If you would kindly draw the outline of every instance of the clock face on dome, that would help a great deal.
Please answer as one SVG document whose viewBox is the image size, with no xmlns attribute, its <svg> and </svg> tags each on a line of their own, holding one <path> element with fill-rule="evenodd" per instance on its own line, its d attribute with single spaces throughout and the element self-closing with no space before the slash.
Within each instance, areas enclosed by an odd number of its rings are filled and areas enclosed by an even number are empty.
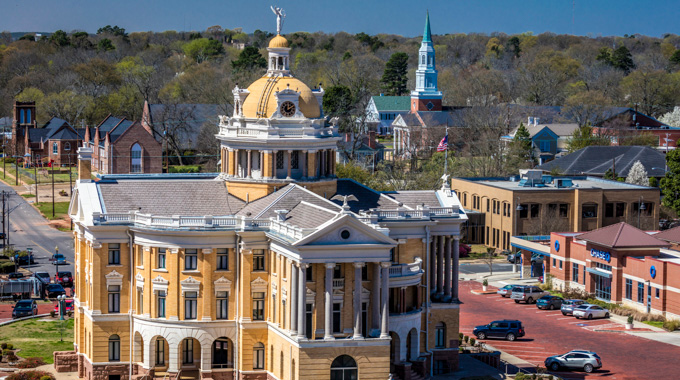
<svg viewBox="0 0 680 380">
<path fill-rule="evenodd" d="M 290 117 L 294 115 L 296 111 L 296 107 L 295 107 L 294 103 L 293 103 L 289 101 L 286 101 L 281 104 L 280 108 L 280 112 L 283 116 L 288 117 Z"/>
</svg>

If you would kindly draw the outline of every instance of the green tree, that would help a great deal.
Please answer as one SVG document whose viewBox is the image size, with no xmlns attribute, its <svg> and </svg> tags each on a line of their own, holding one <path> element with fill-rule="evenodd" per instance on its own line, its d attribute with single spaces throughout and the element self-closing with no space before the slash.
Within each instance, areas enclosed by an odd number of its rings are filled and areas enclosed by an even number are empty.
<svg viewBox="0 0 680 380">
<path fill-rule="evenodd" d="M 246 46 L 241 52 L 237 60 L 231 62 L 232 68 L 235 73 L 257 69 L 262 69 L 267 67 L 267 62 L 263 56 L 260 53 L 258 49 L 252 46 Z"/>
<path fill-rule="evenodd" d="M 89 36 L 87 32 L 76 32 L 71 35 L 70 40 L 71 45 L 76 48 L 87 49 L 92 49 L 94 44 L 89 40 Z"/>
<path fill-rule="evenodd" d="M 668 170 L 665 176 L 661 179 L 662 201 L 662 205 L 673 209 L 676 213 L 680 213 L 680 150 L 672 150 L 667 153 L 666 159 Z"/>
<path fill-rule="evenodd" d="M 401 52 L 397 52 L 392 55 L 385 65 L 385 69 L 382 77 L 380 81 L 384 90 L 387 95 L 400 96 L 408 92 L 407 86 L 408 76 L 407 78 L 408 68 L 408 54 Z"/>
<path fill-rule="evenodd" d="M 101 52 L 109 51 L 117 49 L 116 48 L 114 44 L 113 44 L 111 40 L 107 38 L 103 38 L 98 42 L 97 46 L 97 50 Z"/>
<path fill-rule="evenodd" d="M 335 85 L 337 86 L 332 86 L 327 89 L 323 96 L 324 113 L 329 116 L 333 117 L 338 116 L 342 117 L 343 116 L 350 112 L 352 104 L 352 96 L 351 91 L 348 87 L 341 85 Z"/>
<path fill-rule="evenodd" d="M 513 52 L 513 54 L 515 58 L 519 58 L 522 50 L 521 49 L 521 42 L 518 36 L 513 36 L 508 40 L 507 44 L 508 50 Z"/>
<path fill-rule="evenodd" d="M 611 56 L 611 65 L 614 67 L 623 71 L 627 74 L 635 67 L 630 51 L 623 45 L 614 50 Z"/>
<path fill-rule="evenodd" d="M 107 26 L 100 28 L 97 30 L 97 34 L 109 34 L 114 36 L 118 36 L 126 38 L 128 35 L 125 29 L 117 26 L 118 25 L 114 26 L 107 25 Z"/>
<path fill-rule="evenodd" d="M 116 70 L 122 79 L 123 83 L 134 85 L 137 89 L 143 99 L 150 99 L 152 92 L 155 88 L 154 77 L 155 70 L 153 66 L 144 65 L 142 59 L 138 57 L 125 57 L 122 61 L 116 64 Z"/>
<path fill-rule="evenodd" d="M 610 145 L 609 140 L 605 137 L 593 134 L 593 129 L 590 124 L 586 124 L 576 129 L 570 137 L 566 141 L 567 148 L 570 153 L 589 146 L 599 145 L 603 145 L 607 146 Z"/>
<path fill-rule="evenodd" d="M 531 168 L 535 165 L 536 161 L 534 153 L 534 149 L 530 134 L 527 128 L 521 123 L 516 132 L 511 143 L 509 145 L 509 149 L 507 157 L 508 171 L 513 173 L 517 171 L 517 169 Z"/>
<path fill-rule="evenodd" d="M 670 63 L 677 65 L 680 65 L 680 48 L 673 53 L 669 59 Z"/>
<path fill-rule="evenodd" d="M 51 35 L 50 35 L 49 39 L 50 43 L 51 43 L 59 47 L 62 47 L 69 46 L 70 42 L 68 37 L 66 33 L 62 30 L 57 30 Z"/>
<path fill-rule="evenodd" d="M 186 55 L 190 57 L 198 63 L 221 56 L 225 53 L 222 43 L 214 39 L 202 38 L 196 38 L 185 45 L 183 49 Z"/>
</svg>

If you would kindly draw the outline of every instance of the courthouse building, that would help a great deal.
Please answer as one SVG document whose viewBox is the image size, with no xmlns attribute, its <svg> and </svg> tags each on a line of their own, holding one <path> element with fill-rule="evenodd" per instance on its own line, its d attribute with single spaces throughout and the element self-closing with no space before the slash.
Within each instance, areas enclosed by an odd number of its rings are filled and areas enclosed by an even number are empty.
<svg viewBox="0 0 680 380">
<path fill-rule="evenodd" d="M 82 147 L 79 152 L 79 176 L 69 212 L 74 222 L 75 258 L 75 351 L 56 355 L 56 369 L 77 371 L 82 379 L 178 378 L 239 379 L 387 379 L 391 374 L 401 379 L 414 379 L 451 371 L 457 367 L 459 319 L 458 281 L 459 226 L 467 219 L 455 195 L 446 184 L 440 190 L 380 193 L 350 180 L 336 178 L 334 161 L 339 133 L 322 115 L 322 89 L 312 90 L 291 74 L 288 41 L 278 34 L 269 42 L 268 73 L 247 88 L 234 88 L 234 115 L 220 117 L 218 139 L 221 144 L 222 172 L 218 174 L 104 175 L 98 183 L 90 180 L 92 150 Z"/>
</svg>

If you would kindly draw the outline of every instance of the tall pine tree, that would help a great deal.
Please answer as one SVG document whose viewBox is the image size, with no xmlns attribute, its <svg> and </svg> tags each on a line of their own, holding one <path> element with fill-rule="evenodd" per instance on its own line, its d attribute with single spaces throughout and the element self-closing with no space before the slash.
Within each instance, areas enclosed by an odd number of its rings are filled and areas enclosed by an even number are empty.
<svg viewBox="0 0 680 380">
<path fill-rule="evenodd" d="M 407 85 L 408 55 L 402 52 L 397 52 L 392 55 L 386 64 L 384 72 L 381 81 L 383 89 L 386 95 L 399 96 L 403 95 L 407 93 Z"/>
</svg>

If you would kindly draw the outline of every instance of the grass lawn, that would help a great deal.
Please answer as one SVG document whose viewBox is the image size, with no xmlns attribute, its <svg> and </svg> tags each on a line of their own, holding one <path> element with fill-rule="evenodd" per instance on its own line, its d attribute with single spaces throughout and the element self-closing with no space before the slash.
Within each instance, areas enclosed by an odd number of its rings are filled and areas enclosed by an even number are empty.
<svg viewBox="0 0 680 380">
<path fill-rule="evenodd" d="M 461 260 L 470 260 L 483 259 L 487 257 L 487 253 L 486 246 L 482 244 L 473 244 L 469 245 L 471 247 L 471 251 L 468 257 L 464 258 L 461 258 Z M 494 258 L 497 259 L 502 259 L 505 257 L 502 255 L 498 255 Z"/>
<path fill-rule="evenodd" d="M 54 220 L 61 219 L 65 217 L 68 211 L 69 203 L 71 202 L 55 202 L 55 215 L 56 216 L 52 217 L 52 202 L 41 202 L 38 204 L 36 204 L 37 207 L 44 216 L 49 220 Z"/>
<path fill-rule="evenodd" d="M 659 328 L 663 328 L 664 322 L 662 321 L 641 321 L 644 323 L 648 325 L 653 326 Z"/>
<path fill-rule="evenodd" d="M 22 197 L 27 198 L 35 198 L 35 194 L 27 193 L 29 194 L 21 194 Z"/>
<path fill-rule="evenodd" d="M 16 182 L 16 173 L 15 166 L 11 165 L 7 162 L 6 169 L 7 169 L 6 176 L 3 170 L 3 166 L 0 161 L 0 174 L 2 174 L 2 178 L 7 184 L 14 185 Z M 24 175 L 21 175 L 20 179 L 23 183 L 30 184 L 34 183 L 33 179 Z"/>
<path fill-rule="evenodd" d="M 201 170 L 201 166 L 199 165 L 170 165 L 169 169 L 169 173 L 199 173 Z"/>
<path fill-rule="evenodd" d="M 20 349 L 16 355 L 24 358 L 31 357 L 42 357 L 46 363 L 53 363 L 52 353 L 55 351 L 68 351 L 73 349 L 73 319 L 65 321 L 31 319 L 0 327 L 0 343 L 4 342 L 13 344 L 15 349 Z"/>
</svg>

